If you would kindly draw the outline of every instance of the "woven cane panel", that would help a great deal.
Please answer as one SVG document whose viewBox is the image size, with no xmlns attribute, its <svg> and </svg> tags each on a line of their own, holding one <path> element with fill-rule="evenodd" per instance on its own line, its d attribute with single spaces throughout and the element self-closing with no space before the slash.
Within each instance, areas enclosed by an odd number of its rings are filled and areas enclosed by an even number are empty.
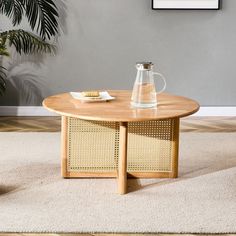
<svg viewBox="0 0 236 236">
<path fill-rule="evenodd" d="M 172 172 L 172 161 L 174 153 L 174 132 L 175 122 L 174 118 L 169 120 L 150 121 L 140 122 L 132 122 L 128 124 L 128 162 L 128 172 Z"/>
<path fill-rule="evenodd" d="M 75 172 L 106 172 L 113 171 L 117 169 L 118 158 L 119 140 L 119 123 L 111 122 L 105 122 L 87 121 L 74 118 L 68 118 L 68 153 L 67 170 Z"/>
</svg>

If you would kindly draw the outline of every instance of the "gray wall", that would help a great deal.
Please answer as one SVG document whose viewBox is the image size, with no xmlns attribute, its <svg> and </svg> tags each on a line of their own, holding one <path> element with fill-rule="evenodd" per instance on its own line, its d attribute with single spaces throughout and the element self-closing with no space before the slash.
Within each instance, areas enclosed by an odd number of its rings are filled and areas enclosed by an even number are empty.
<svg viewBox="0 0 236 236">
<path fill-rule="evenodd" d="M 147 60 L 154 62 L 156 70 L 162 72 L 167 79 L 167 92 L 186 96 L 196 99 L 203 105 L 236 105 L 236 0 L 223 0 L 222 10 L 218 11 L 155 11 L 151 10 L 151 0 L 67 0 L 66 34 L 59 39 L 60 50 L 58 55 L 54 58 L 41 58 L 43 64 L 32 68 L 30 63 L 22 62 L 12 66 L 9 77 L 9 81 L 15 81 L 9 85 L 8 93 L 1 100 L 0 105 L 39 105 L 43 97 L 59 92 L 101 88 L 122 89 L 132 89 L 136 72 L 134 65 L 136 61 Z"/>
</svg>

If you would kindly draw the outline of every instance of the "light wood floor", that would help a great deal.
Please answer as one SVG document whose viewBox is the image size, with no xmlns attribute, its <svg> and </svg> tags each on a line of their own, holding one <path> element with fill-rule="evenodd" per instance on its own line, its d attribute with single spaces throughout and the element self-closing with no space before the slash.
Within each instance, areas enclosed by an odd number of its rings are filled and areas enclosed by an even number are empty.
<svg viewBox="0 0 236 236">
<path fill-rule="evenodd" d="M 0 132 L 17 132 L 15 131 L 22 132 L 59 132 L 61 123 L 60 117 L 0 117 Z M 192 117 L 188 118 L 181 119 L 181 131 L 184 132 L 236 132 L 236 117 L 206 117 L 202 118 L 196 117 Z"/>
<path fill-rule="evenodd" d="M 0 132 L 56 132 L 60 131 L 60 127 L 61 123 L 60 117 L 0 117 Z"/>
<path fill-rule="evenodd" d="M 60 117 L 0 117 L 0 132 L 60 132 Z M 195 117 L 186 118 L 181 120 L 181 131 L 184 132 L 236 132 L 236 117 L 206 117 L 202 118 Z M 0 234 L 0 236 L 135 236 L 135 234 L 21 234 L 23 233 L 16 234 L 12 234 L 6 233 L 4 234 Z M 143 236 L 181 236 L 183 235 L 171 234 L 137 234 Z M 184 235 L 185 236 L 192 236 L 192 234 Z M 216 234 L 219 236 L 224 235 L 222 234 Z M 236 234 L 231 234 L 233 236 L 236 236 Z M 202 236 L 200 233 L 198 236 Z M 224 234 L 226 236 L 230 234 Z M 203 235 L 206 236 L 207 234 Z"/>
</svg>

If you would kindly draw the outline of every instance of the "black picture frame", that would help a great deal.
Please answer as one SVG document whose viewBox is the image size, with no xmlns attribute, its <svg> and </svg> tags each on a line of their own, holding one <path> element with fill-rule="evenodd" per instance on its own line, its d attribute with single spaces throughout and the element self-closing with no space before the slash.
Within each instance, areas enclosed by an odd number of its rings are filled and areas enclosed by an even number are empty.
<svg viewBox="0 0 236 236">
<path fill-rule="evenodd" d="M 221 8 L 221 0 L 218 0 L 218 8 L 154 8 L 154 1 L 156 0 L 152 0 L 152 10 L 220 10 Z"/>
</svg>

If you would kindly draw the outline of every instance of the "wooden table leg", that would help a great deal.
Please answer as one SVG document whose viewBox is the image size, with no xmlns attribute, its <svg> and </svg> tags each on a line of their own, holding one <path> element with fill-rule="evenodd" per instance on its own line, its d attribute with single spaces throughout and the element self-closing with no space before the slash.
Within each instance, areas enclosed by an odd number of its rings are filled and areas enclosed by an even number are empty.
<svg viewBox="0 0 236 236">
<path fill-rule="evenodd" d="M 127 126 L 128 126 L 127 122 L 121 122 L 120 125 L 120 136 L 119 149 L 119 153 L 118 172 L 118 190 L 119 194 L 126 194 L 127 192 L 127 143 L 128 133 Z"/>
<path fill-rule="evenodd" d="M 173 139 L 173 145 L 174 143 L 173 148 L 174 154 L 172 164 L 172 173 L 170 177 L 173 178 L 178 178 L 178 165 L 179 149 L 179 141 L 180 125 L 180 120 L 179 118 L 175 118 L 175 123 Z"/>
<path fill-rule="evenodd" d="M 61 174 L 64 178 L 68 177 L 67 166 L 67 135 L 68 129 L 68 118 L 66 116 L 62 116 L 61 121 Z"/>
</svg>

